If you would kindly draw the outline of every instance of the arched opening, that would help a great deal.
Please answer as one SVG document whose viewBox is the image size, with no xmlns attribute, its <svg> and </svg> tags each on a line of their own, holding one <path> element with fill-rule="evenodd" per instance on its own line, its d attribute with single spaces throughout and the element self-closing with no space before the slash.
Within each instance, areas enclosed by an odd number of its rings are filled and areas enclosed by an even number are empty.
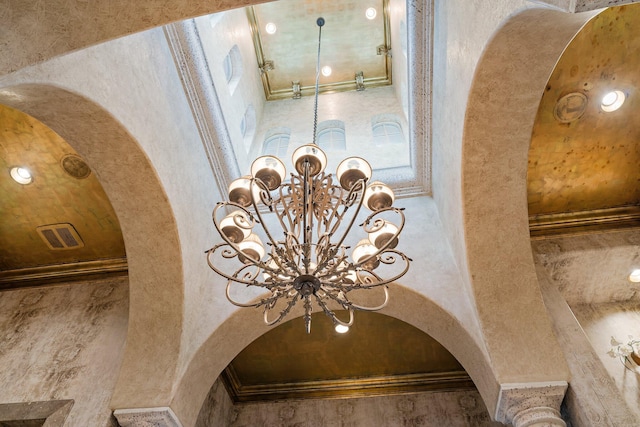
<svg viewBox="0 0 640 427">
<path fill-rule="evenodd" d="M 118 121 L 100 106 L 81 96 L 53 86 L 27 84 L 4 88 L 0 93 L 0 103 L 29 114 L 53 130 L 78 152 L 97 175 L 118 217 L 126 247 L 130 289 L 130 309 L 126 350 L 113 400 L 133 401 L 132 396 L 155 395 L 160 401 L 169 399 L 179 352 L 183 303 L 183 279 L 180 246 L 173 214 L 156 173 L 136 141 Z M 149 245 L 160 249 L 150 254 Z M 153 382 L 147 381 L 151 377 L 155 378 Z"/>
<path fill-rule="evenodd" d="M 486 343 L 492 358 L 494 371 L 501 384 L 564 381 L 568 380 L 568 370 L 558 347 L 539 289 L 530 244 L 526 197 L 526 170 L 531 131 L 539 103 L 550 73 L 565 47 L 581 27 L 594 13 L 570 14 L 544 9 L 529 9 L 511 17 L 490 41 L 477 66 L 467 105 L 462 151 L 462 165 L 465 242 L 469 277 Z M 545 356 L 533 359 L 529 356 L 534 352 Z"/>
<path fill-rule="evenodd" d="M 171 407 L 183 423 L 194 423 L 209 390 L 225 367 L 250 343 L 270 330 L 262 321 L 262 314 L 260 310 L 240 309 L 227 319 L 206 341 L 198 350 L 186 369 L 177 388 Z M 497 392 L 497 382 L 492 376 L 489 362 L 483 355 L 483 351 L 478 347 L 470 334 L 458 320 L 428 298 L 413 290 L 399 285 L 393 285 L 390 291 L 393 295 L 387 307 L 380 313 L 407 323 L 432 337 L 445 347 L 460 362 L 471 378 L 486 402 L 487 398 L 482 394 L 491 395 Z M 300 310 L 289 315 L 291 319 L 301 316 Z"/>
</svg>

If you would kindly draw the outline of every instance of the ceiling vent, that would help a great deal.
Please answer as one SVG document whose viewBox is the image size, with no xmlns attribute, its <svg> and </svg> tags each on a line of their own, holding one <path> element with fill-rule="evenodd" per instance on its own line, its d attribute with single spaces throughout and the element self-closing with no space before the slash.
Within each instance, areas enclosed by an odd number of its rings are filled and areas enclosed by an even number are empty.
<svg viewBox="0 0 640 427">
<path fill-rule="evenodd" d="M 53 250 L 75 249 L 76 248 L 84 247 L 84 244 L 78 233 L 72 225 L 68 223 L 61 223 L 59 224 L 46 225 L 35 228 L 38 233 L 48 247 Z"/>
<path fill-rule="evenodd" d="M 70 154 L 63 157 L 61 161 L 61 165 L 64 171 L 69 175 L 74 178 L 78 179 L 82 179 L 86 178 L 91 174 L 91 170 L 88 165 L 83 159 L 76 155 Z"/>
</svg>

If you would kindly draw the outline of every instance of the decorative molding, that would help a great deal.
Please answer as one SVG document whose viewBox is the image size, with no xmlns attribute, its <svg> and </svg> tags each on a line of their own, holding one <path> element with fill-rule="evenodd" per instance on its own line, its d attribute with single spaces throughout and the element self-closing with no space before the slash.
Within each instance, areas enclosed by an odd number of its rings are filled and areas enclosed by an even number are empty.
<svg viewBox="0 0 640 427">
<path fill-rule="evenodd" d="M 161 407 L 159 408 L 122 409 L 114 410 L 113 414 L 121 427 L 182 427 L 182 424 L 172 410 L 168 407 Z"/>
<path fill-rule="evenodd" d="M 45 401 L 21 403 L 0 404 L 0 425 L 26 425 L 35 425 L 34 422 L 42 422 L 44 419 L 44 424 L 37 424 L 49 427 L 63 427 L 75 400 L 53 400 L 51 401 Z"/>
<path fill-rule="evenodd" d="M 535 215 L 529 217 L 529 222 L 530 234 L 532 239 L 543 239 L 549 237 L 555 237 L 563 235 L 585 234 L 599 232 L 640 227 L 640 206 L 627 206 L 622 207 L 566 213 Z"/>
<path fill-rule="evenodd" d="M 193 19 L 167 25 L 163 27 L 166 38 L 180 76 L 193 116 L 204 146 L 220 195 L 226 194 L 228 184 L 240 174 L 232 142 L 215 88 L 199 34 Z"/>
<path fill-rule="evenodd" d="M 514 383 L 501 385 L 495 412 L 495 420 L 507 424 L 513 423 L 514 427 L 524 427 L 535 424 L 531 421 L 539 417 L 551 417 L 555 422 L 549 426 L 566 426 L 559 416 L 559 409 L 569 384 L 563 381 L 556 382 Z M 515 420 L 519 420 L 524 424 L 516 424 Z"/>
<path fill-rule="evenodd" d="M 473 382 L 466 372 L 462 371 L 446 372 L 442 373 L 399 375 L 372 377 L 352 379 L 308 381 L 293 383 L 261 384 L 257 385 L 243 385 L 231 363 L 223 372 L 221 377 L 231 399 L 236 402 L 270 401 L 288 399 L 356 397 L 394 395 L 400 394 L 433 391 L 441 392 L 446 391 L 475 389 Z"/>
<path fill-rule="evenodd" d="M 546 407 L 535 407 L 520 412 L 515 415 L 512 423 L 514 427 L 538 427 L 542 426 L 549 427 L 566 427 L 566 423 L 562 420 L 560 412 L 552 408 Z"/>
<path fill-rule="evenodd" d="M 433 34 L 433 0 L 427 0 L 423 2 L 415 1 L 407 1 L 407 29 L 412 32 L 408 38 L 408 62 L 409 112 L 410 141 L 412 156 L 415 162 L 413 167 L 416 172 L 414 188 L 422 188 L 422 193 L 406 192 L 407 196 L 432 195 L 431 170 L 432 84 Z M 384 178 L 383 182 L 390 182 Z"/>
<path fill-rule="evenodd" d="M 21 287 L 46 285 L 54 283 L 83 280 L 109 276 L 125 275 L 128 271 L 128 267 L 126 258 L 111 259 L 79 262 L 64 264 L 58 264 L 19 269 L 0 271 L 0 290 L 11 289 Z"/>
</svg>

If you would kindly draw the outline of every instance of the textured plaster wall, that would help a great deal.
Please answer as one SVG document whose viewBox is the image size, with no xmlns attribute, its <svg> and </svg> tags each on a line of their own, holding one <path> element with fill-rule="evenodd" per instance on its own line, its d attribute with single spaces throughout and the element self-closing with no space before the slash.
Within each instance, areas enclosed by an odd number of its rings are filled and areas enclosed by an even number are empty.
<svg viewBox="0 0 640 427">
<path fill-rule="evenodd" d="M 637 417 L 640 421 L 640 372 L 636 373 L 624 368 L 619 359 L 615 359 L 606 354 L 611 347 L 610 340 L 613 335 L 619 342 L 627 342 L 629 334 L 639 339 L 638 326 L 640 322 L 640 303 L 636 301 L 628 303 L 622 302 L 603 304 L 589 304 L 573 306 L 573 311 L 580 324 L 586 333 L 596 353 L 610 375 L 627 405 Z"/>
<path fill-rule="evenodd" d="M 257 71 L 258 65 L 245 8 L 227 11 L 216 17 L 206 16 L 195 19 L 209 68 L 223 112 L 226 124 L 240 168 L 243 172 L 252 160 L 247 156 L 255 135 L 255 125 L 252 131 L 243 138 L 241 131 L 241 122 L 247 108 L 252 105 L 255 110 L 256 123 L 260 123 L 265 102 L 264 91 L 261 80 Z M 226 81 L 223 64 L 224 59 L 234 46 L 238 47 L 241 59 L 241 71 L 236 67 L 236 73 L 241 73 L 239 81 L 232 88 Z"/>
<path fill-rule="evenodd" d="M 218 379 L 211 388 L 208 395 L 201 408 L 196 422 L 195 427 L 201 427 L 224 426 L 229 425 L 233 406 L 233 403 L 220 379 Z"/>
<path fill-rule="evenodd" d="M 366 398 L 310 400 L 234 405 L 228 425 L 233 427 L 266 426 L 299 427 L 332 427 L 336 426 L 349 427 L 379 426 L 392 427 L 485 427 L 503 425 L 490 421 L 489 415 L 477 391 L 457 391 L 456 392 L 426 393 Z"/>
<path fill-rule="evenodd" d="M 346 144 L 349 155 L 365 157 L 375 169 L 381 169 L 399 167 L 411 164 L 408 137 L 408 126 L 400 103 L 397 98 L 393 87 L 386 86 L 377 88 L 368 88 L 361 92 L 345 92 L 320 95 L 318 99 L 318 123 L 328 120 L 341 120 L 345 123 Z M 262 145 L 269 130 L 285 126 L 290 129 L 291 137 L 286 158 L 287 169 L 291 170 L 290 162 L 291 154 L 299 146 L 313 141 L 314 97 L 306 96 L 296 100 L 269 101 L 265 106 L 262 122 L 258 126 L 254 146 L 249 157 L 253 158 L 261 154 Z M 404 143 L 385 147 L 375 147 L 372 143 L 372 117 L 386 113 L 397 119 L 403 130 Z M 327 171 L 334 173 L 339 162 L 346 157 L 345 152 L 338 150 L 326 150 L 328 158 Z M 378 179 L 375 174 L 373 179 Z"/>
<path fill-rule="evenodd" d="M 111 415 L 109 404 L 122 359 L 127 329 L 128 307 L 128 285 L 126 277 L 60 285 L 52 287 L 5 291 L 0 294 L 0 403 L 18 403 L 34 401 L 73 399 L 75 402 L 65 425 L 74 426 L 110 427 L 117 425 Z"/>
<path fill-rule="evenodd" d="M 640 300 L 640 284 L 628 282 L 628 275 L 632 269 L 640 265 L 640 230 L 632 230 L 563 237 L 533 241 L 532 246 L 537 260 L 547 271 L 570 306 L 581 304 L 596 304 L 608 302 L 624 302 Z"/>
<path fill-rule="evenodd" d="M 486 1 L 471 2 L 463 0 L 435 0 L 434 6 L 433 103 L 432 107 L 433 177 L 434 197 L 437 203 L 458 263 L 463 271 L 467 271 L 462 210 L 462 154 L 463 128 L 467 105 L 467 101 L 477 64 L 489 40 L 509 16 L 528 5 L 526 1 Z"/>
</svg>

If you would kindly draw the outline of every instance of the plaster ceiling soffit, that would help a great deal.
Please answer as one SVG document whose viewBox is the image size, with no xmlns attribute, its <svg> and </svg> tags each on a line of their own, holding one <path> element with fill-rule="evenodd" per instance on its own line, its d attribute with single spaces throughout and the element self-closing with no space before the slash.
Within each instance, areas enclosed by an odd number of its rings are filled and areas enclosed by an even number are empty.
<svg viewBox="0 0 640 427">
<path fill-rule="evenodd" d="M 637 0 L 580 0 L 582 1 L 574 0 L 529 0 L 534 3 L 538 3 L 567 12 L 574 13 L 586 12 L 609 7 L 619 6 L 627 4 L 637 3 Z"/>
</svg>

